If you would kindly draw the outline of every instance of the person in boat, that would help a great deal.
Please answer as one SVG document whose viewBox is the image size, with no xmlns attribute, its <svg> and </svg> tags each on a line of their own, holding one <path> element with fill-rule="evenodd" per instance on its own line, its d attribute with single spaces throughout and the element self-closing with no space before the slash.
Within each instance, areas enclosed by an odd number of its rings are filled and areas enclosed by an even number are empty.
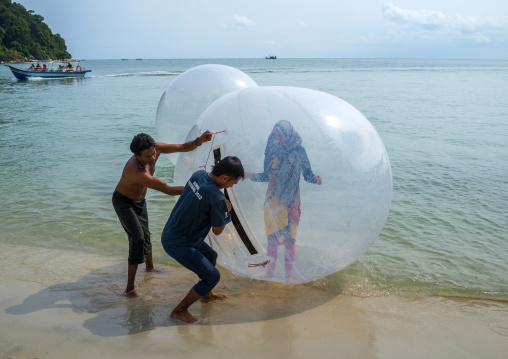
<svg viewBox="0 0 508 359">
<path fill-rule="evenodd" d="M 34 64 L 30 64 L 32 65 L 28 68 L 28 71 L 33 71 L 34 69 Z"/>
<path fill-rule="evenodd" d="M 45 71 L 47 71 L 47 67 L 46 64 L 44 64 L 42 69 L 43 73 Z"/>
<path fill-rule="evenodd" d="M 131 298 L 138 296 L 135 287 L 135 276 L 139 264 L 145 263 L 146 271 L 155 271 L 152 258 L 152 248 L 148 223 L 148 215 L 145 197 L 148 187 L 170 195 L 178 195 L 182 193 L 184 186 L 169 186 L 162 180 L 153 176 L 155 169 L 155 165 L 161 153 L 189 152 L 195 149 L 203 143 L 210 141 L 212 136 L 211 132 L 207 131 L 194 140 L 181 144 L 168 144 L 154 141 L 152 137 L 144 133 L 135 135 L 130 145 L 130 149 L 133 155 L 127 162 L 112 197 L 113 206 L 122 226 L 127 234 L 129 241 L 128 274 L 127 284 L 124 295 Z"/>
<path fill-rule="evenodd" d="M 68 63 L 67 67 L 67 71 L 69 72 L 73 71 L 73 67 L 71 63 Z"/>
<path fill-rule="evenodd" d="M 220 280 L 220 274 L 216 267 L 217 253 L 204 241 L 211 229 L 215 235 L 221 234 L 226 226 L 231 220 L 230 214 L 231 204 L 220 189 L 232 188 L 244 175 L 243 165 L 238 157 L 228 156 L 219 161 L 209 173 L 204 170 L 198 170 L 190 177 L 167 222 L 162 233 L 161 240 L 164 250 L 180 264 L 195 273 L 199 278 L 199 282 L 195 284 L 185 297 L 172 311 L 170 316 L 188 323 L 196 322 L 197 318 L 190 314 L 188 310 L 191 305 L 200 299 L 204 302 L 228 298 L 223 294 L 213 294 L 212 290 Z"/>
<path fill-rule="evenodd" d="M 41 71 L 41 67 L 39 63 L 38 63 L 35 69 L 35 71 Z"/>
<path fill-rule="evenodd" d="M 289 121 L 283 120 L 276 123 L 267 141 L 264 160 L 264 172 L 256 174 L 247 173 L 245 177 L 257 182 L 268 182 L 264 208 L 265 228 L 268 241 L 267 254 L 274 260 L 267 265 L 267 277 L 272 278 L 276 267 L 278 245 L 283 245 L 285 250 L 285 282 L 291 282 L 296 251 L 295 245 L 301 213 L 300 190 L 300 178 L 302 174 L 306 182 L 322 185 L 322 177 L 313 173 L 306 151 L 302 144 L 302 139 Z"/>
</svg>

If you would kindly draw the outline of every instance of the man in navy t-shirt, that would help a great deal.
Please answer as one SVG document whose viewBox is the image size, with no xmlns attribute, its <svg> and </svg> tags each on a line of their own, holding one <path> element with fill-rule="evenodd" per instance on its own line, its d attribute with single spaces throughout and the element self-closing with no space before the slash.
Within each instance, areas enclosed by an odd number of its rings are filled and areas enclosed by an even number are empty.
<svg viewBox="0 0 508 359">
<path fill-rule="evenodd" d="M 182 265 L 197 274 L 200 280 L 189 292 L 185 298 L 172 310 L 171 317 L 190 323 L 198 320 L 188 312 L 188 307 L 198 300 L 208 301 L 227 298 L 222 294 L 213 294 L 212 290 L 220 280 L 220 274 L 215 267 L 218 254 L 204 241 L 210 230 L 216 235 L 221 234 L 230 219 L 231 204 L 225 197 L 221 189 L 233 187 L 245 175 L 240 159 L 229 155 L 218 162 L 209 174 L 203 170 L 196 171 L 188 181 L 168 220 L 162 233 L 161 241 L 165 251 Z"/>
</svg>

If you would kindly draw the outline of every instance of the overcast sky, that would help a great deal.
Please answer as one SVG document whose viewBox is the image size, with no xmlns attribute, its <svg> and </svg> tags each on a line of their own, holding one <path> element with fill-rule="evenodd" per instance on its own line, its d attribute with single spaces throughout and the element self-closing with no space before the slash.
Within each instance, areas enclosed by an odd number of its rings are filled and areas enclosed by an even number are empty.
<svg viewBox="0 0 508 359">
<path fill-rule="evenodd" d="M 12 0 L 42 16 L 54 33 L 58 33 L 65 39 L 69 51 L 76 59 L 163 58 L 257 58 L 272 54 L 282 58 L 411 58 L 508 59 L 508 0 L 352 0 L 348 1 L 338 0 L 92 0 L 80 1 L 58 0 Z"/>
</svg>

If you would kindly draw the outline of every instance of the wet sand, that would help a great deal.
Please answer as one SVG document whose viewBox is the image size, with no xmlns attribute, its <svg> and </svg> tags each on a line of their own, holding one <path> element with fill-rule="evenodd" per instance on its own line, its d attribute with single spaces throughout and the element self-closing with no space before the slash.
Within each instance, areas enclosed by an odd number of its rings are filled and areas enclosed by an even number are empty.
<svg viewBox="0 0 508 359">
<path fill-rule="evenodd" d="M 168 315 L 195 282 L 195 276 L 183 268 L 163 267 L 163 273 L 146 273 L 140 269 L 137 279 L 141 298 L 129 299 L 115 293 L 123 289 L 126 265 L 123 259 L 73 252 L 44 249 L 0 243 L 0 358 L 66 359 L 71 358 L 194 358 L 204 356 L 210 358 L 399 358 L 505 358 L 508 351 L 508 303 L 437 297 L 410 298 L 393 295 L 374 297 L 356 297 L 344 295 L 327 287 L 314 284 L 288 285 L 268 283 L 237 277 L 223 270 L 224 280 L 217 290 L 231 297 L 225 301 L 204 304 L 196 302 L 190 312 L 199 317 L 199 323 L 190 325 L 171 320 Z"/>
</svg>

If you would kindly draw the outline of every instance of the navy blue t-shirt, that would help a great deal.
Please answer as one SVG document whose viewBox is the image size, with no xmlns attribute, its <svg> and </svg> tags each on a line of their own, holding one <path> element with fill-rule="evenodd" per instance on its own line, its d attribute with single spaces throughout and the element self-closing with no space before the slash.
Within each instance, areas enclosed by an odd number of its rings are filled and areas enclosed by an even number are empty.
<svg viewBox="0 0 508 359">
<path fill-rule="evenodd" d="M 194 173 L 188 181 L 167 222 L 162 233 L 161 241 L 165 249 L 179 251 L 184 250 L 190 247 L 198 248 L 203 242 L 212 227 L 220 227 L 225 225 L 231 221 L 226 199 L 224 195 L 215 182 L 205 170 L 199 170 Z"/>
</svg>

